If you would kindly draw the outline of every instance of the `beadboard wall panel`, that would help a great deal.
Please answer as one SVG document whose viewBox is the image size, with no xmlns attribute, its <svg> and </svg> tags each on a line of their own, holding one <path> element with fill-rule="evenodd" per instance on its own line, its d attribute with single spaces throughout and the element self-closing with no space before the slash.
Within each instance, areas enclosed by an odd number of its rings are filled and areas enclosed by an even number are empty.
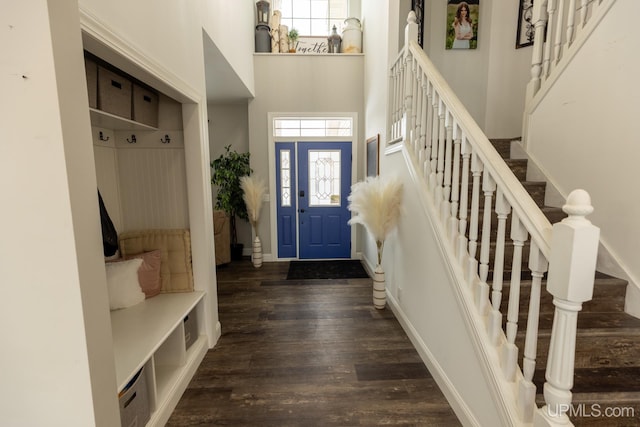
<svg viewBox="0 0 640 427">
<path fill-rule="evenodd" d="M 92 128 L 97 185 L 108 213 L 115 227 L 118 232 L 122 231 L 123 224 L 122 217 L 122 212 L 120 200 L 118 169 L 116 150 L 114 144 L 113 131 L 96 127 Z M 98 139 L 101 131 L 104 138 L 110 138 L 106 141 Z"/>
<path fill-rule="evenodd" d="M 123 227 L 119 232 L 142 229 L 159 228 L 189 228 L 188 208 L 186 175 L 184 150 L 171 148 L 159 149 L 148 149 L 129 148 L 117 150 L 117 157 L 120 187 L 120 198 L 122 206 Z"/>
</svg>

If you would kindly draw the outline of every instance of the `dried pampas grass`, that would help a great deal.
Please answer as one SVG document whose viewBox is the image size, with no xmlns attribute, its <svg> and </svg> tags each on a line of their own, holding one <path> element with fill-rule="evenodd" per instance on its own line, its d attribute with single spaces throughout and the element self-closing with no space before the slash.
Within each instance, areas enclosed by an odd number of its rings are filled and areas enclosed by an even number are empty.
<svg viewBox="0 0 640 427">
<path fill-rule="evenodd" d="M 266 191 L 266 187 L 263 181 L 253 176 L 244 176 L 240 178 L 240 185 L 243 191 L 243 198 L 247 209 L 249 220 L 257 234 L 257 227 L 261 209 L 263 196 Z"/>
<path fill-rule="evenodd" d="M 350 196 L 348 197 L 349 203 L 348 209 L 354 214 L 349 223 L 353 224 L 360 223 L 370 232 L 376 242 L 378 250 L 378 264 L 380 264 L 385 240 L 388 235 L 397 225 L 401 212 L 402 190 L 402 184 L 397 177 L 377 176 L 368 178 L 363 182 L 358 182 L 352 186 Z"/>
</svg>

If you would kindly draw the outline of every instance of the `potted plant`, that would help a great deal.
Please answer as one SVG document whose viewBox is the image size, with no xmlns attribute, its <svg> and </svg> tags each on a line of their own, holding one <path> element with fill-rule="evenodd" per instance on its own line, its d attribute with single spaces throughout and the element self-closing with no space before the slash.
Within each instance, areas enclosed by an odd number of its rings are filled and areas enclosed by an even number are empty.
<svg viewBox="0 0 640 427">
<path fill-rule="evenodd" d="M 393 229 L 397 227 L 401 212 L 402 194 L 402 182 L 395 176 L 387 177 L 379 176 L 367 177 L 365 181 L 354 184 L 351 188 L 351 193 L 348 197 L 349 204 L 348 208 L 353 214 L 348 224 L 362 224 L 375 240 L 377 249 L 377 264 L 374 271 L 374 277 L 373 300 L 375 308 L 382 309 L 386 306 L 385 275 L 382 266 L 382 259 L 385 240 Z"/>
<path fill-rule="evenodd" d="M 263 197 L 266 191 L 266 187 L 263 181 L 253 176 L 244 176 L 240 179 L 243 192 L 243 196 L 248 213 L 250 223 L 251 223 L 255 236 L 253 243 L 252 260 L 254 267 L 259 268 L 262 264 L 262 251 L 261 242 L 258 233 L 258 223 L 263 202 Z"/>
<path fill-rule="evenodd" d="M 294 28 L 293 28 L 289 31 L 288 35 L 289 45 L 289 53 L 295 53 L 296 51 L 296 43 L 299 37 L 299 35 L 298 31 Z"/>
<path fill-rule="evenodd" d="M 238 153 L 229 145 L 225 147 L 225 153 L 211 162 L 212 174 L 211 182 L 218 187 L 215 208 L 223 210 L 228 214 L 230 219 L 231 239 L 231 253 L 232 259 L 236 260 L 241 259 L 242 255 L 243 244 L 239 244 L 237 238 L 236 218 L 248 220 L 248 213 L 244 202 L 240 179 L 244 176 L 250 175 L 252 171 L 250 167 L 250 153 Z"/>
</svg>

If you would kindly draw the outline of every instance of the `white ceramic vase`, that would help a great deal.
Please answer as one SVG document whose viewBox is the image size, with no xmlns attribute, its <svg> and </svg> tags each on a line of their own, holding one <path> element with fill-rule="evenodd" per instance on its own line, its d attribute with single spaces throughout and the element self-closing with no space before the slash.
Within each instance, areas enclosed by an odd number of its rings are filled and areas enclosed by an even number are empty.
<svg viewBox="0 0 640 427">
<path fill-rule="evenodd" d="M 362 53 L 362 28 L 359 19 L 352 17 L 344 20 L 345 26 L 342 33 L 341 53 Z"/>
<path fill-rule="evenodd" d="M 376 309 L 384 309 L 386 304 L 385 276 L 384 270 L 379 263 L 375 268 L 374 272 L 373 285 L 373 304 Z"/>
<path fill-rule="evenodd" d="M 256 236 L 253 243 L 252 252 L 252 261 L 254 268 L 258 268 L 262 266 L 263 259 L 262 252 L 261 242 L 258 236 Z"/>
</svg>

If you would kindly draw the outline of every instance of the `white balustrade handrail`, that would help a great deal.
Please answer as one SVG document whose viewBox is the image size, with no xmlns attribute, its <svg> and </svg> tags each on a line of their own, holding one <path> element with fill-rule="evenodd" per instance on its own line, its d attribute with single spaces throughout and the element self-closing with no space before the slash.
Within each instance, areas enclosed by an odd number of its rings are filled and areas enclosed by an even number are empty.
<svg viewBox="0 0 640 427">
<path fill-rule="evenodd" d="M 570 217 L 553 227 L 538 205 L 516 177 L 417 42 L 415 16 L 411 11 L 405 33 L 406 43 L 404 49 L 390 67 L 389 82 L 388 141 L 404 143 L 411 167 L 424 182 L 436 216 L 444 231 L 442 242 L 448 244 L 464 274 L 455 283 L 468 289 L 465 306 L 474 306 L 487 332 L 480 345 L 487 351 L 499 352 L 499 368 L 491 370 L 517 390 L 517 399 L 510 395 L 520 423 L 553 426 L 570 424 L 566 412 L 571 399 L 577 316 L 583 302 L 591 298 L 595 268 L 599 231 L 584 217 L 593 210 L 588 194 L 581 190 L 572 193 L 563 209 Z M 536 361 L 541 290 L 549 267 L 547 289 L 554 297 L 555 310 L 552 337 L 553 347 L 548 356 L 544 390 L 546 407 L 540 410 L 535 403 L 536 387 L 533 383 Z M 526 326 L 519 325 L 520 295 L 523 268 L 527 268 L 531 279 Z M 525 331 L 521 372 L 518 364 L 519 351 L 516 342 L 519 327 Z M 509 296 L 505 324 L 503 320 L 503 289 L 509 279 Z M 529 258 L 524 260 L 525 247 L 529 239 Z M 559 50 L 562 38 L 556 38 L 555 49 Z"/>
<path fill-rule="evenodd" d="M 550 255 L 551 225 L 549 221 L 508 167 L 488 139 L 438 70 L 419 45 L 414 41 L 409 41 L 409 51 L 436 90 L 438 95 L 449 109 L 460 129 L 480 157 L 485 168 L 489 170 L 490 174 L 498 186 L 503 189 L 506 198 L 511 206 L 516 212 L 542 253 L 548 258 Z"/>
<path fill-rule="evenodd" d="M 562 71 L 584 43 L 616 0 L 540 0 L 533 3 L 532 26 L 535 28 L 531 68 L 531 79 L 527 89 L 525 110 L 531 112 L 551 87 Z M 525 139 L 527 134 L 522 134 Z"/>
</svg>

